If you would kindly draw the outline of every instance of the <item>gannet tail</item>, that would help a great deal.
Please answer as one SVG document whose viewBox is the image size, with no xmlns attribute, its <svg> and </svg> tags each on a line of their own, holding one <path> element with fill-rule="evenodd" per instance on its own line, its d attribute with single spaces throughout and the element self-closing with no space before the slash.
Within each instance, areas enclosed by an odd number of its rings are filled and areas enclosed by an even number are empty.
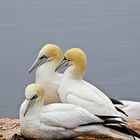
<svg viewBox="0 0 140 140">
<path fill-rule="evenodd" d="M 132 136 L 134 139 L 135 140 L 137 139 L 134 137 L 140 138 L 140 134 L 133 130 L 129 128 L 124 125 L 120 124 L 119 126 L 117 125 L 112 125 L 108 124 L 110 125 L 106 124 L 103 124 L 104 126 L 112 129 L 125 134 Z"/>
</svg>

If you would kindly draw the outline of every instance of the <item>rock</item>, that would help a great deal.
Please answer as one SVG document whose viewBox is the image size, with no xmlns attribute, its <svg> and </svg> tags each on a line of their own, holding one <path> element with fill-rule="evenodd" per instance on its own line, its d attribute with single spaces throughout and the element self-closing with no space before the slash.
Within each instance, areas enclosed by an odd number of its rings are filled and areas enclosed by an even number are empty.
<svg viewBox="0 0 140 140">
<path fill-rule="evenodd" d="M 20 132 L 19 126 L 20 127 L 19 121 L 18 119 L 2 118 L 0 120 L 0 140 L 9 140 L 15 133 L 17 134 L 21 133 Z M 74 139 L 77 140 L 104 140 L 102 139 L 107 140 L 119 140 L 121 139 L 111 138 L 106 136 L 100 135 L 96 136 L 90 135 L 83 135 L 85 136 L 81 136 Z M 131 128 L 135 130 L 140 133 L 140 121 L 129 119 L 127 120 L 125 121 L 127 121 L 127 125 Z M 21 140 L 23 140 L 22 138 Z"/>
<path fill-rule="evenodd" d="M 19 120 L 17 119 L 3 118 L 1 118 L 0 121 L 0 140 L 6 140 L 10 139 L 11 136 L 16 133 L 19 133 L 20 130 L 19 129 L 20 124 L 19 126 Z"/>
</svg>

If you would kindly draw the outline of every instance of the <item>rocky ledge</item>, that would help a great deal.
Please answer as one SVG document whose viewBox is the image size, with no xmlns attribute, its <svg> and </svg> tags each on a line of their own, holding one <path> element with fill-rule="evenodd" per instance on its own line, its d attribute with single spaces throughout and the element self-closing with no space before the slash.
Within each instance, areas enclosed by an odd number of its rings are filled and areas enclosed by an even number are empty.
<svg viewBox="0 0 140 140">
<path fill-rule="evenodd" d="M 0 140 L 8 140 L 16 133 L 18 134 L 20 132 L 19 127 L 20 127 L 19 120 L 17 119 L 4 118 L 0 118 Z M 83 136 L 75 138 L 75 140 L 104 140 L 102 139 L 109 140 L 119 140 L 115 138 L 111 138 L 106 136 L 99 135 L 101 136 L 85 135 L 87 136 Z M 130 120 L 126 120 L 129 127 L 135 130 L 140 133 L 140 121 L 129 119 Z M 23 140 L 22 138 L 21 140 Z"/>
</svg>

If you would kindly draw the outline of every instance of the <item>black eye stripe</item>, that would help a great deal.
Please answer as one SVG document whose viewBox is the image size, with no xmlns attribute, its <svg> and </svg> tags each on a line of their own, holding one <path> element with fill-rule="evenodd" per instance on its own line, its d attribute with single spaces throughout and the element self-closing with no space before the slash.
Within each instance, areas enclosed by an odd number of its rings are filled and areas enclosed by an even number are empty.
<svg viewBox="0 0 140 140">
<path fill-rule="evenodd" d="M 39 58 L 41 59 L 46 58 L 48 58 L 44 55 Z"/>
<path fill-rule="evenodd" d="M 69 60 L 65 57 L 62 59 L 64 60 L 71 61 Z"/>
<path fill-rule="evenodd" d="M 32 100 L 39 97 L 37 95 L 36 96 L 35 94 L 32 98 L 28 98 L 25 100 Z"/>
<path fill-rule="evenodd" d="M 63 60 L 67 60 L 66 56 L 65 58 L 64 56 Z"/>
<path fill-rule="evenodd" d="M 38 98 L 38 96 L 36 95 L 31 98 L 33 99 Z"/>
</svg>

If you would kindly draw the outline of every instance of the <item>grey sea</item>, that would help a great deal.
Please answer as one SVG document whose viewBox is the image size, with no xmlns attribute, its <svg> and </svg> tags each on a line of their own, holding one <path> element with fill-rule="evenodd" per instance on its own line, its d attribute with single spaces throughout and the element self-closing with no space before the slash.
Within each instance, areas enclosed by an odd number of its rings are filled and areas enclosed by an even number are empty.
<svg viewBox="0 0 140 140">
<path fill-rule="evenodd" d="M 88 67 L 84 79 L 92 83 L 109 96 L 113 98 L 140 101 L 140 0 L 68 0 L 25 0 L 21 1 L 17 0 L 4 0 L 0 2 L 0 117 L 18 117 L 19 108 L 24 98 L 24 89 L 26 85 L 34 81 L 35 73 L 28 75 L 28 70 L 35 59 L 42 46 L 47 43 L 54 43 L 60 45 L 64 52 L 71 47 L 79 47 L 84 50 L 88 58 Z"/>
</svg>

